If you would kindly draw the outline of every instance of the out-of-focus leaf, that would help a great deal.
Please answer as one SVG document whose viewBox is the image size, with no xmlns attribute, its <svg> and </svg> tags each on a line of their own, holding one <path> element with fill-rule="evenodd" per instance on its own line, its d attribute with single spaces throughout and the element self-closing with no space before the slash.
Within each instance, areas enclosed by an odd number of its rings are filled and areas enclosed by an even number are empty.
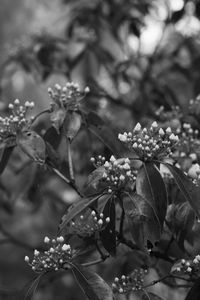
<svg viewBox="0 0 200 300">
<path fill-rule="evenodd" d="M 52 124 L 56 130 L 59 135 L 60 129 L 62 126 L 64 122 L 66 115 L 66 110 L 63 108 L 59 108 L 55 107 L 55 109 L 51 112 L 50 117 Z"/>
<path fill-rule="evenodd" d="M 164 299 L 159 296 L 155 294 L 150 292 L 147 292 L 142 295 L 142 300 L 162 300 Z"/>
<path fill-rule="evenodd" d="M 88 177 L 88 179 L 86 183 L 87 186 L 91 186 L 96 189 L 101 178 L 102 180 L 103 176 L 104 171 L 105 173 L 105 168 L 102 166 L 100 167 L 99 167 L 92 172 Z"/>
<path fill-rule="evenodd" d="M 110 149 L 111 152 L 117 156 L 118 156 L 120 149 L 120 144 L 116 136 L 110 127 L 103 122 L 100 121 L 100 117 L 97 118 L 96 122 L 94 122 L 95 117 L 93 116 L 97 115 L 92 112 L 89 113 L 89 114 L 85 116 L 86 118 L 86 123 L 88 128 L 91 132 L 93 134 L 109 149 Z"/>
<path fill-rule="evenodd" d="M 105 229 L 100 232 L 100 236 L 102 243 L 104 247 L 108 252 L 110 254 L 113 256 L 115 256 L 116 252 L 116 242 L 115 223 L 115 203 L 114 199 L 110 199 L 106 204 L 103 211 L 104 217 L 108 217 L 110 218 L 110 222 L 107 225 Z"/>
<path fill-rule="evenodd" d="M 12 153 L 14 149 L 14 147 L 8 147 L 2 150 L 3 152 L 1 156 L 0 165 L 0 174 L 2 174 L 5 168 L 6 167 L 11 154 L 12 154 Z"/>
<path fill-rule="evenodd" d="M 165 163 L 165 165 L 169 170 L 173 176 L 176 183 L 178 187 L 182 193 L 186 201 L 188 201 L 195 212 L 198 216 L 200 219 L 200 188 L 199 186 L 195 186 L 191 180 L 179 169 L 172 165 Z"/>
<path fill-rule="evenodd" d="M 137 194 L 141 195 L 149 204 L 152 208 L 160 230 L 160 234 L 161 234 L 163 225 L 165 219 L 167 208 L 167 194 L 165 185 L 160 173 L 156 166 L 152 162 L 144 164 L 143 163 L 143 167 L 139 170 L 136 181 L 136 188 Z"/>
<path fill-rule="evenodd" d="M 62 218 L 61 224 L 59 226 L 59 232 L 61 232 L 69 222 L 85 209 L 89 206 L 96 202 L 97 200 L 101 199 L 102 195 L 98 195 L 98 196 L 87 198 L 81 199 L 76 203 L 71 205 L 67 212 Z M 108 197 L 108 200 L 111 196 L 112 195 L 107 195 L 104 197 Z"/>
<path fill-rule="evenodd" d="M 45 163 L 46 155 L 46 146 L 44 141 L 42 137 L 35 132 L 33 131 L 26 131 L 28 132 L 24 132 L 17 137 L 17 144 L 22 150 L 24 152 L 32 159 L 37 162 L 43 164 Z"/>
<path fill-rule="evenodd" d="M 89 300 L 112 300 L 114 299 L 113 294 L 111 289 L 108 285 L 100 276 L 85 269 L 79 265 L 74 265 L 73 263 L 72 268 L 72 272 L 74 276 L 82 290 Z"/>
<path fill-rule="evenodd" d="M 51 127 L 47 129 L 46 133 L 44 134 L 43 139 L 51 145 L 55 149 L 57 149 L 61 141 L 61 136 L 62 138 L 61 134 L 56 131 L 55 127 L 51 126 Z"/>
<path fill-rule="evenodd" d="M 82 120 L 81 115 L 75 112 L 70 112 L 66 114 L 66 118 L 65 118 L 63 126 L 64 128 L 64 132 L 66 136 L 69 140 L 71 142 L 77 134 L 81 127 Z"/>
<path fill-rule="evenodd" d="M 159 225 L 158 220 L 155 215 L 155 213 L 148 201 L 147 201 L 139 195 L 135 194 L 128 194 L 127 192 L 127 196 L 123 198 L 123 203 L 125 214 L 127 217 L 129 224 L 130 231 L 132 235 L 134 240 L 140 249 L 145 249 L 147 245 L 148 240 L 153 243 L 160 239 L 160 229 Z"/>
<path fill-rule="evenodd" d="M 186 300 L 199 300 L 200 298 L 200 278 L 198 278 L 193 286 L 190 290 L 185 299 Z"/>
</svg>

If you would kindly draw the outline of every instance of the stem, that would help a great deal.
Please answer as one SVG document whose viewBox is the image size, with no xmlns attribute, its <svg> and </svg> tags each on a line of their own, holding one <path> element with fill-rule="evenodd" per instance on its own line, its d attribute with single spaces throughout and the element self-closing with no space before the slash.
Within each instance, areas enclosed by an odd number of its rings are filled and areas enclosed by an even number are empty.
<svg viewBox="0 0 200 300">
<path fill-rule="evenodd" d="M 73 165 L 71 151 L 71 146 L 69 141 L 67 138 L 67 142 L 68 146 L 67 144 L 68 154 L 68 160 L 69 168 L 70 178 L 73 183 L 75 180 L 74 178 Z"/>
<path fill-rule="evenodd" d="M 81 266 L 86 267 L 87 267 L 98 264 L 105 261 L 109 256 L 110 255 L 104 255 L 104 257 L 102 257 L 99 259 L 86 263 L 81 264 Z"/>
</svg>

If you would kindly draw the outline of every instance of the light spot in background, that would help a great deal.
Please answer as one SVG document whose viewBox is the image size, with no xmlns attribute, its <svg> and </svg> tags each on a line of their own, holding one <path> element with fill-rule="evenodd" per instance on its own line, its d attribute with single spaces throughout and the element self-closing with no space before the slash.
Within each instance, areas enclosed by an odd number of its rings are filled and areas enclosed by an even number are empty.
<svg viewBox="0 0 200 300">
<path fill-rule="evenodd" d="M 184 5 L 184 1 L 182 0 L 169 0 L 170 9 L 173 11 L 178 11 L 182 9 Z"/>
</svg>

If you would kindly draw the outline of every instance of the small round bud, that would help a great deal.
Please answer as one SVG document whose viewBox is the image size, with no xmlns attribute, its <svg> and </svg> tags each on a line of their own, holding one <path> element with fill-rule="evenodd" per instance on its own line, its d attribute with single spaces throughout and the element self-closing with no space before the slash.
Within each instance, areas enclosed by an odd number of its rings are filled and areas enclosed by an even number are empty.
<svg viewBox="0 0 200 300">
<path fill-rule="evenodd" d="M 24 261 L 25 259 L 25 262 L 29 263 L 30 260 L 28 256 L 25 256 Z"/>
<path fill-rule="evenodd" d="M 19 99 L 15 99 L 14 102 L 15 105 L 19 105 L 20 103 Z"/>
<path fill-rule="evenodd" d="M 50 239 L 46 236 L 44 239 L 44 243 L 47 243 L 47 245 L 50 241 Z"/>
</svg>

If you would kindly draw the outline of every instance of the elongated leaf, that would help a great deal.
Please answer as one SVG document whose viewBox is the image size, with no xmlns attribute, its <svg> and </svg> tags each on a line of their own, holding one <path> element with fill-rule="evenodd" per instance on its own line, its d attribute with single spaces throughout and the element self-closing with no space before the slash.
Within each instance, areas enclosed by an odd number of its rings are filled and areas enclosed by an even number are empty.
<svg viewBox="0 0 200 300">
<path fill-rule="evenodd" d="M 147 163 L 143 165 L 143 166 L 139 171 L 137 176 L 136 183 L 136 188 L 137 194 L 141 195 L 148 203 L 152 208 L 153 212 L 154 210 L 155 222 L 157 219 L 157 226 L 159 227 L 160 233 L 161 234 L 164 221 L 166 215 L 167 207 L 167 195 L 166 188 L 160 173 L 156 166 L 152 163 Z"/>
<path fill-rule="evenodd" d="M 77 134 L 79 131 L 81 127 L 82 122 L 82 118 L 81 115 L 75 112 L 67 113 L 63 126 L 64 130 L 64 132 L 66 136 L 69 140 L 71 142 Z"/>
<path fill-rule="evenodd" d="M 150 292 L 146 292 L 146 293 L 142 295 L 142 300 L 162 300 L 164 299 L 159 296 L 155 294 Z"/>
<path fill-rule="evenodd" d="M 80 213 L 89 206 L 93 204 L 96 201 L 102 197 L 102 195 L 99 195 L 92 198 L 88 198 L 82 199 L 76 203 L 71 205 L 68 211 L 62 218 L 61 224 L 59 226 L 59 232 L 61 232 L 74 217 Z M 112 195 L 107 195 L 104 197 L 108 197 L 108 200 L 111 196 Z"/>
<path fill-rule="evenodd" d="M 113 256 L 115 256 L 116 252 L 116 241 L 115 224 L 116 220 L 115 219 L 115 203 L 114 199 L 110 199 L 106 204 L 103 211 L 105 217 L 110 217 L 110 222 L 109 222 L 104 230 L 100 232 L 100 236 L 102 243 L 104 247 L 108 252 L 110 254 Z"/>
<path fill-rule="evenodd" d="M 199 300 L 200 298 L 200 278 L 198 278 L 193 286 L 190 290 L 185 299 L 186 300 Z"/>
<path fill-rule="evenodd" d="M 28 132 L 24 132 L 17 137 L 17 145 L 21 148 L 23 152 L 25 152 L 30 158 L 39 163 L 44 163 L 46 158 L 46 146 L 44 141 L 42 137 L 37 134 L 36 132 L 32 131 L 26 131 Z"/>
<path fill-rule="evenodd" d="M 79 265 L 73 265 L 72 268 L 72 272 L 74 276 L 82 290 L 89 300 L 112 300 L 114 299 L 113 294 L 111 289 L 108 285 L 100 276 L 85 269 Z"/>
<path fill-rule="evenodd" d="M 188 201 L 193 209 L 195 210 L 195 212 L 198 216 L 200 219 L 200 187 L 195 186 L 191 180 L 179 169 L 169 164 L 165 163 L 165 165 L 169 170 L 173 176 L 176 183 L 178 187 L 182 193 L 186 201 Z"/>
<path fill-rule="evenodd" d="M 2 174 L 5 168 L 6 167 L 11 154 L 12 154 L 13 151 L 15 147 L 9 147 L 2 150 L 3 151 L 0 162 L 0 174 Z"/>
<path fill-rule="evenodd" d="M 52 127 L 48 128 L 43 137 L 43 139 L 47 142 L 56 150 L 58 147 L 61 141 L 61 133 L 58 133 L 55 128 L 56 127 L 50 126 Z"/>
<path fill-rule="evenodd" d="M 147 242 L 148 240 L 153 243 L 160 238 L 160 233 L 158 221 L 152 208 L 146 200 L 139 195 L 135 194 L 129 194 L 128 192 L 125 198 L 124 196 L 123 203 L 125 214 L 128 220 L 129 224 L 130 231 L 136 244 L 137 244 L 140 249 L 145 250 L 147 246 Z"/>
<path fill-rule="evenodd" d="M 56 130 L 59 135 L 60 129 L 63 125 L 66 115 L 66 110 L 63 108 L 59 108 L 55 107 L 54 111 L 51 113 L 50 117 L 52 124 L 52 125 Z"/>
</svg>

